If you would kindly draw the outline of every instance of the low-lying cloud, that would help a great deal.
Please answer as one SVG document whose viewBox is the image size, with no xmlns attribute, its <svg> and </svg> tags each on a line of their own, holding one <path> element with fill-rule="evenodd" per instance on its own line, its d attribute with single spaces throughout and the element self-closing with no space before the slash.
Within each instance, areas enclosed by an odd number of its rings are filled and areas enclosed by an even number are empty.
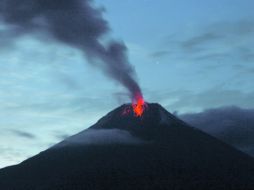
<svg viewBox="0 0 254 190">
<path fill-rule="evenodd" d="M 231 106 L 233 107 L 224 107 L 213 109 L 208 109 L 202 112 L 198 113 L 192 113 L 180 115 L 178 116 L 182 119 L 193 126 L 198 128 L 205 132 L 210 134 L 239 149 L 253 156 L 254 156 L 254 109 L 244 109 L 237 107 Z"/>
<path fill-rule="evenodd" d="M 66 139 L 60 143 L 55 146 L 56 147 L 70 146 L 81 145 L 101 144 L 105 145 L 110 144 L 136 144 L 143 143 L 143 141 L 131 135 L 128 131 L 124 130 L 116 129 L 88 129 L 76 135 L 70 137 Z"/>
</svg>

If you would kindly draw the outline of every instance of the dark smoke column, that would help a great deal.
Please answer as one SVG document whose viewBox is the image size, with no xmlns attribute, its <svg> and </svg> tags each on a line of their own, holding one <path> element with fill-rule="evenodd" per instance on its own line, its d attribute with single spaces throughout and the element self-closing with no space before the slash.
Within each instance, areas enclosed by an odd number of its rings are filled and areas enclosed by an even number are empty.
<svg viewBox="0 0 254 190">
<path fill-rule="evenodd" d="M 33 32 L 38 32 L 50 35 L 53 39 L 82 50 L 88 59 L 90 63 L 99 67 L 111 78 L 116 80 L 128 90 L 133 101 L 137 101 L 138 98 L 143 98 L 141 90 L 135 79 L 135 70 L 129 63 L 126 54 L 126 48 L 124 44 L 119 42 L 113 41 L 106 43 L 101 43 L 101 38 L 107 34 L 110 29 L 107 22 L 103 19 L 101 10 L 94 8 L 92 0 L 0 0 L 0 19 L 4 21 L 4 23 L 10 26 L 8 32 L 14 36 L 20 35 Z"/>
</svg>

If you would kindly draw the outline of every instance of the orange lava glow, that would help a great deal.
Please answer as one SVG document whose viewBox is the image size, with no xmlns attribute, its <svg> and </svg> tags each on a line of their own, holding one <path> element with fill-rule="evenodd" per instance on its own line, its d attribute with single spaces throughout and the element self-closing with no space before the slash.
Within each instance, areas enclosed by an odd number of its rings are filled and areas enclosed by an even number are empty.
<svg viewBox="0 0 254 190">
<path fill-rule="evenodd" d="M 132 105 L 133 111 L 136 117 L 141 117 L 143 115 L 146 105 L 144 100 L 142 96 L 140 95 L 136 96 L 136 98 L 135 102 L 132 103 Z"/>
</svg>

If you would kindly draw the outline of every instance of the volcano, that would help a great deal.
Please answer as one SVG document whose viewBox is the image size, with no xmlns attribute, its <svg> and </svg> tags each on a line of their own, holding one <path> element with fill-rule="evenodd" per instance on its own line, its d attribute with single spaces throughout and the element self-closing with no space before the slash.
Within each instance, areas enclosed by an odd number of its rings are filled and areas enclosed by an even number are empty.
<svg viewBox="0 0 254 190">
<path fill-rule="evenodd" d="M 190 126 L 177 118 L 158 104 L 147 104 L 147 107 L 141 117 L 136 117 L 133 111 L 129 109 L 131 105 L 126 104 L 119 107 L 109 113 L 101 119 L 94 125 L 87 129 L 75 135 L 70 137 L 33 157 L 15 166 L 8 167 L 0 170 L 0 190 L 7 190 L 98 190 L 145 189 L 196 190 L 219 190 L 223 189 L 230 190 L 245 190 L 254 188 L 254 159 L 246 154 L 195 128 Z"/>
</svg>

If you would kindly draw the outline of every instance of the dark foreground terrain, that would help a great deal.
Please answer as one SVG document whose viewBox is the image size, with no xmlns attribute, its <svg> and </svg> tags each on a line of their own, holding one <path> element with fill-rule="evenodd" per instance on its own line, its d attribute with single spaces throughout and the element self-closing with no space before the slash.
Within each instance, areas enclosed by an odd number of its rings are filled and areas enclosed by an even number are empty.
<svg viewBox="0 0 254 190">
<path fill-rule="evenodd" d="M 169 113 L 158 104 L 149 104 L 144 116 L 141 118 L 134 117 L 132 111 L 126 115 L 122 114 L 129 105 L 124 105 L 111 112 L 88 129 L 25 161 L 18 165 L 5 168 L 0 171 L 0 190 L 76 190 L 103 189 L 115 190 L 128 189 L 132 190 L 139 189 L 149 189 L 162 190 L 166 189 L 175 190 L 249 190 L 254 189 L 254 159 L 247 155 L 216 139 L 194 128 L 189 126 Z"/>
</svg>

